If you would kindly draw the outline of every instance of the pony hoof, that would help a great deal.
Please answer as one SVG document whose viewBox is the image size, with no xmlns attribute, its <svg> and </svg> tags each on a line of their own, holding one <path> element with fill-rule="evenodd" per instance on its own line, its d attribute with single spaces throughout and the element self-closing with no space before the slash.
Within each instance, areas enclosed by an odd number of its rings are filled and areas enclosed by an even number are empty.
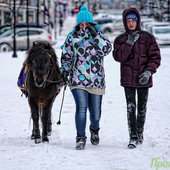
<svg viewBox="0 0 170 170">
<path fill-rule="evenodd" d="M 41 138 L 37 138 L 36 140 L 35 138 L 35 144 L 41 143 Z"/>
<path fill-rule="evenodd" d="M 42 141 L 43 143 L 47 142 L 48 144 L 49 140 L 48 137 L 43 137 Z"/>
</svg>

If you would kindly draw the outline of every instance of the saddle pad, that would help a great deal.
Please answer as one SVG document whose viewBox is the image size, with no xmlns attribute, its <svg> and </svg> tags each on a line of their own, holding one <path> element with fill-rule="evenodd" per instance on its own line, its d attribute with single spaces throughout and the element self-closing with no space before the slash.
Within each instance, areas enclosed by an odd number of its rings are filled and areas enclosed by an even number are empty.
<svg viewBox="0 0 170 170">
<path fill-rule="evenodd" d="M 26 90 L 26 81 L 28 73 L 28 69 L 27 65 L 23 65 L 23 66 L 20 72 L 17 83 L 18 87 L 23 90 Z"/>
</svg>

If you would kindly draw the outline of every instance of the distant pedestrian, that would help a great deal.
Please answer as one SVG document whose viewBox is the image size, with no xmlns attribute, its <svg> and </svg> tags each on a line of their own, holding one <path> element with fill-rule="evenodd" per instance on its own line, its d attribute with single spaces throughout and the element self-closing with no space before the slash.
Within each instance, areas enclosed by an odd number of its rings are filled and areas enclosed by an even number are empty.
<svg viewBox="0 0 170 170">
<path fill-rule="evenodd" d="M 64 17 L 62 12 L 60 12 L 59 19 L 59 23 L 60 27 L 59 32 L 59 34 L 60 36 L 63 30 L 63 27 Z"/>
<path fill-rule="evenodd" d="M 66 83 L 68 82 L 75 101 L 76 106 L 75 121 L 77 133 L 76 142 L 76 149 L 80 150 L 84 149 L 86 142 L 86 131 L 85 133 L 86 125 L 86 119 L 87 109 L 89 109 L 90 115 L 90 125 L 89 129 L 91 133 L 90 141 L 93 145 L 97 145 L 99 142 L 99 131 L 100 127 L 99 125 L 101 114 L 102 97 L 105 92 L 105 84 L 104 61 L 104 56 L 110 53 L 112 48 L 110 42 L 105 34 L 100 31 L 100 27 L 94 24 L 92 15 L 85 6 L 82 6 L 80 11 L 77 16 L 77 24 L 75 28 L 68 36 L 64 44 L 62 52 L 61 61 L 62 68 L 61 69 L 63 78 Z M 69 80 L 67 79 L 69 75 Z"/>
<path fill-rule="evenodd" d="M 125 32 L 117 37 L 114 42 L 114 47 L 113 56 L 116 61 L 120 62 L 121 66 L 121 84 L 124 88 L 127 105 L 127 113 L 128 125 L 130 140 L 128 146 L 130 148 L 135 148 L 138 144 L 142 144 L 143 140 L 143 134 L 145 121 L 146 117 L 146 113 L 148 97 L 149 88 L 153 86 L 152 80 L 152 76 L 156 71 L 156 70 L 160 65 L 161 56 L 160 55 L 160 50 L 154 36 L 146 31 L 141 31 L 141 25 L 140 14 L 136 8 L 130 8 L 124 10 L 122 16 L 123 14 L 123 20 Z M 136 92 L 137 94 L 137 103 L 136 100 Z M 137 117 L 136 114 L 136 107 L 137 109 Z"/>
</svg>

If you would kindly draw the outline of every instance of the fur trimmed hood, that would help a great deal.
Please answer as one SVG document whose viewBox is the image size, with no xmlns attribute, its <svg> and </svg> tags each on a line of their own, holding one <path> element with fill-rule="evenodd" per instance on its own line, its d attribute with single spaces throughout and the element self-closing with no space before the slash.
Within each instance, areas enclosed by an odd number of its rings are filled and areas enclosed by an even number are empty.
<svg viewBox="0 0 170 170">
<path fill-rule="evenodd" d="M 141 18 L 139 12 L 136 8 L 127 8 L 129 9 L 125 9 L 122 14 L 123 21 L 124 27 L 127 33 L 128 31 L 129 33 L 129 30 L 126 23 L 126 17 L 129 13 L 133 13 L 132 12 L 136 14 L 137 18 L 138 18 L 137 29 L 140 33 L 141 29 Z"/>
</svg>

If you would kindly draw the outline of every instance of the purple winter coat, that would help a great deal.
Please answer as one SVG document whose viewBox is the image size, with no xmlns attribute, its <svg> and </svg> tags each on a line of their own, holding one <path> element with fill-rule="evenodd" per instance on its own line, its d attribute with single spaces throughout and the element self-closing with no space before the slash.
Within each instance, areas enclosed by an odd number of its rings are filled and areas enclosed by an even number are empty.
<svg viewBox="0 0 170 170">
<path fill-rule="evenodd" d="M 124 10 L 122 15 L 123 17 L 124 29 L 125 27 L 126 32 L 120 35 L 115 39 L 114 44 L 113 56 L 115 60 L 121 63 L 121 85 L 123 86 L 134 87 L 138 88 L 139 87 L 152 87 L 153 84 L 152 79 L 152 75 L 147 85 L 141 85 L 139 82 L 139 75 L 145 71 L 145 70 L 149 70 L 152 74 L 156 72 L 156 70 L 160 65 L 161 56 L 160 55 L 160 50 L 154 36 L 146 31 L 142 31 L 141 28 L 141 24 L 140 15 L 136 8 L 130 8 Z M 128 38 L 128 33 L 129 31 L 127 26 L 125 16 L 130 12 L 135 12 L 138 18 L 137 30 L 139 31 L 140 36 L 138 40 L 134 43 L 134 45 L 127 44 L 126 42 Z"/>
</svg>

